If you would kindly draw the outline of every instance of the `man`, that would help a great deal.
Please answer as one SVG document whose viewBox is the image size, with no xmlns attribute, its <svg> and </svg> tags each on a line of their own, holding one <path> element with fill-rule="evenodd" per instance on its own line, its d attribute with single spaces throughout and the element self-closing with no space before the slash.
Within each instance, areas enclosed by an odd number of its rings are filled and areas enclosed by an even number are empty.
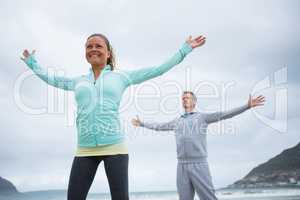
<svg viewBox="0 0 300 200">
<path fill-rule="evenodd" d="M 179 117 L 167 123 L 150 123 L 142 122 L 139 118 L 131 120 L 134 126 L 139 126 L 160 131 L 174 131 L 175 133 L 177 148 L 177 157 L 178 161 L 177 170 L 177 189 L 180 200 L 194 200 L 195 191 L 201 200 L 216 200 L 216 198 L 207 160 L 207 149 L 206 134 L 208 125 L 211 123 L 230 118 L 239 114 L 251 108 L 263 105 L 265 98 L 261 95 L 255 98 L 249 97 L 247 104 L 229 111 L 209 113 L 193 112 L 196 105 L 197 99 L 194 93 L 190 91 L 185 91 L 182 96 L 182 103 L 185 113 Z"/>
</svg>

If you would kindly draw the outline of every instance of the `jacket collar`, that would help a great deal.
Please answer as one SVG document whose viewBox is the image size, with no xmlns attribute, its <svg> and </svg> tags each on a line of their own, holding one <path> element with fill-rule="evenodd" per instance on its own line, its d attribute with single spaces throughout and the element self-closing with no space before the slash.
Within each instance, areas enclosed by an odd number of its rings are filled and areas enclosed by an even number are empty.
<svg viewBox="0 0 300 200">
<path fill-rule="evenodd" d="M 186 112 L 182 115 L 181 116 L 181 117 L 186 118 L 191 115 L 195 114 L 197 112 L 192 112 L 194 111 L 190 112 Z"/>
<path fill-rule="evenodd" d="M 106 64 L 102 71 L 111 71 L 111 67 L 108 63 L 107 66 Z M 93 73 L 93 70 L 91 66 L 89 69 L 90 74 L 91 73 Z"/>
<path fill-rule="evenodd" d="M 105 72 L 111 71 L 112 68 L 111 67 L 108 63 L 106 66 L 105 64 L 105 66 L 102 70 L 100 75 L 101 77 L 102 73 L 107 73 Z M 94 73 L 92 67 L 90 67 L 89 70 L 89 76 L 90 80 L 95 81 L 94 78 Z"/>
</svg>

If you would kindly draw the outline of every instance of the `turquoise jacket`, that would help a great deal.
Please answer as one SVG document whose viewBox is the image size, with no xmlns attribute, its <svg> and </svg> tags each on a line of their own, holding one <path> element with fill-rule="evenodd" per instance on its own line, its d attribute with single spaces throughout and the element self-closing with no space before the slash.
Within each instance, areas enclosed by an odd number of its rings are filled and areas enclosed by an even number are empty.
<svg viewBox="0 0 300 200">
<path fill-rule="evenodd" d="M 182 61 L 186 55 L 192 51 L 192 47 L 188 43 L 184 43 L 183 45 L 177 53 L 161 65 L 137 70 L 127 71 L 111 71 L 110 65 L 106 65 L 101 72 L 99 77 L 95 80 L 93 71 L 90 67 L 90 73 L 78 77 L 70 78 L 48 74 L 47 70 L 43 69 L 37 62 L 33 55 L 30 56 L 24 61 L 33 71 L 40 78 L 47 83 L 55 87 L 74 92 L 77 105 L 77 114 L 76 121 L 78 146 L 83 147 L 94 147 L 98 145 L 103 145 L 119 143 L 125 138 L 121 131 L 119 117 L 119 107 L 122 96 L 126 88 L 131 85 L 140 83 L 163 74 Z"/>
</svg>

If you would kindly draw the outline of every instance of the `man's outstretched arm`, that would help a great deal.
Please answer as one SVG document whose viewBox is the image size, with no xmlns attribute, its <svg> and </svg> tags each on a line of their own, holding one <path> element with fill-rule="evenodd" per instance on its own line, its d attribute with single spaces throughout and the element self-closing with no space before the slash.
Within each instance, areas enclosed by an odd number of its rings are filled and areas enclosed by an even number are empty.
<svg viewBox="0 0 300 200">
<path fill-rule="evenodd" d="M 175 129 L 176 127 L 177 118 L 171 121 L 163 123 L 153 123 L 143 122 L 139 119 L 138 115 L 136 118 L 132 119 L 132 124 L 137 127 L 144 127 L 150 129 L 152 129 L 158 131 L 170 131 Z"/>
<path fill-rule="evenodd" d="M 207 123 L 211 123 L 226 119 L 231 118 L 239 114 L 240 114 L 249 109 L 257 106 L 261 106 L 264 105 L 265 99 L 265 97 L 261 95 L 255 98 L 252 98 L 252 96 L 250 94 L 249 97 L 247 104 L 243 105 L 243 106 L 232 109 L 227 111 L 221 112 L 216 112 L 203 115 L 205 116 L 205 120 Z"/>
</svg>

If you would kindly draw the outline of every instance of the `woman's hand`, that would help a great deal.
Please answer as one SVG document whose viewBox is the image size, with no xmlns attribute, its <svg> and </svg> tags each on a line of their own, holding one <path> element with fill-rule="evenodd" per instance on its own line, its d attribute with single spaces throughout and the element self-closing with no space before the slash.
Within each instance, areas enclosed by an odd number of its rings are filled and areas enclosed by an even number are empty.
<svg viewBox="0 0 300 200">
<path fill-rule="evenodd" d="M 21 60 L 25 61 L 28 57 L 35 54 L 35 50 L 33 50 L 31 54 L 29 52 L 26 48 L 23 52 L 23 57 L 21 57 Z"/>
<path fill-rule="evenodd" d="M 265 99 L 265 97 L 261 95 L 255 98 L 252 98 L 251 93 L 249 96 L 248 105 L 250 108 L 257 107 L 255 106 L 260 106 L 264 105 Z"/>
<path fill-rule="evenodd" d="M 189 36 L 187 40 L 186 41 L 193 49 L 201 46 L 204 45 L 204 44 L 206 40 L 206 39 L 205 37 L 201 35 L 202 36 L 199 36 L 193 39 L 192 36 Z"/>
<path fill-rule="evenodd" d="M 133 119 L 132 120 L 132 124 L 137 127 L 141 126 L 141 122 L 138 116 L 137 115 L 135 120 L 135 118 Z"/>
</svg>

